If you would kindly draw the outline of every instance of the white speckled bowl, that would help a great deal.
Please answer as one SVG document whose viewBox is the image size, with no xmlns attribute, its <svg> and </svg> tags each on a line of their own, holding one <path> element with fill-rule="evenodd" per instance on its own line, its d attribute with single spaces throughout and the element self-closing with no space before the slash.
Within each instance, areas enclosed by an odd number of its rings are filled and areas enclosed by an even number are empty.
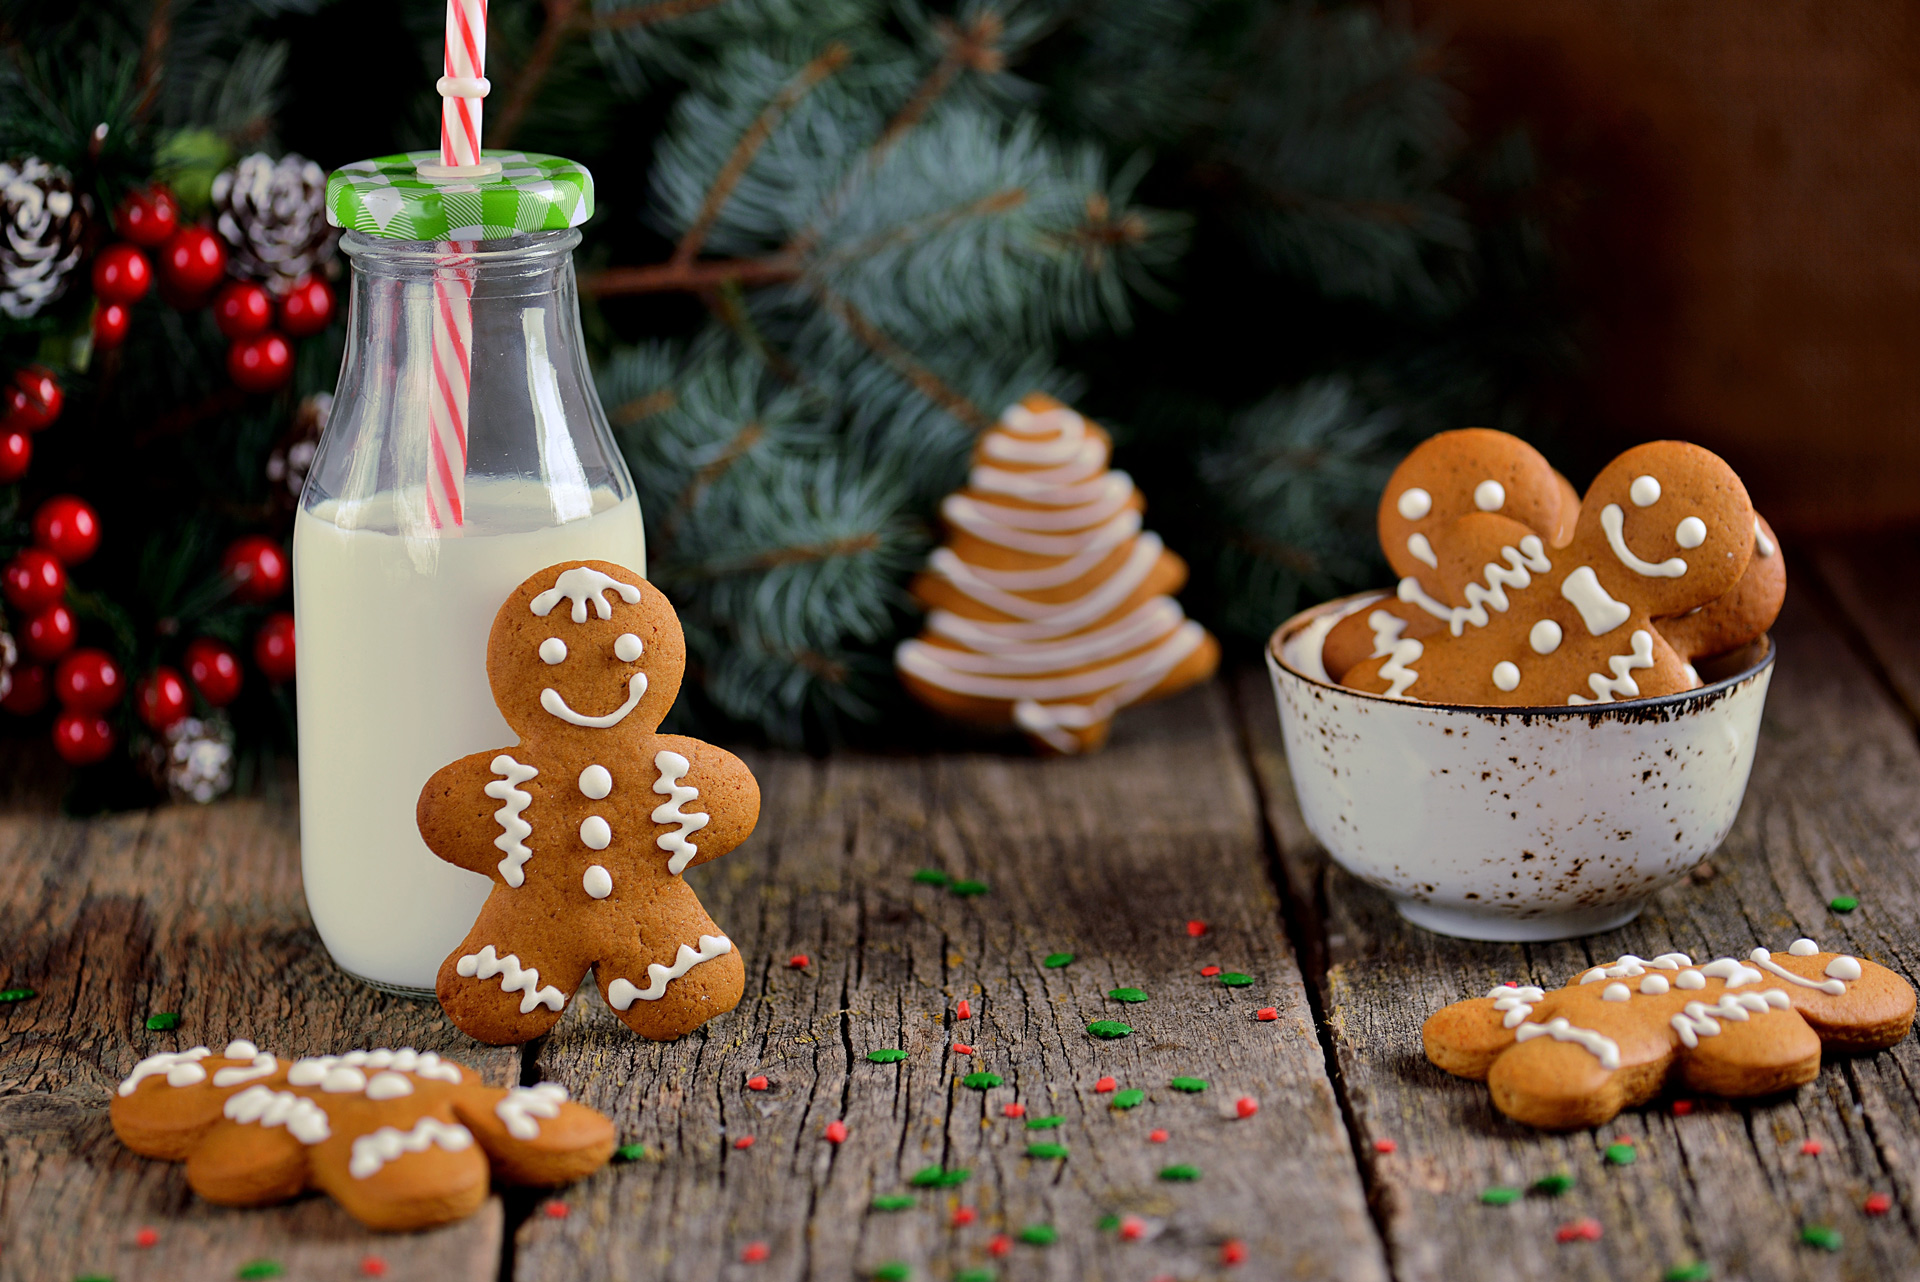
<svg viewBox="0 0 1920 1282">
<path fill-rule="evenodd" d="M 1482 940 L 1527 941 L 1568 938 L 1612 929 L 1636 917 L 1648 896 L 1681 876 L 1723 841 L 1737 814 L 1750 773 L 1775 652 L 1769 637 L 1699 668 L 1707 685 L 1684 694 L 1601 705 L 1523 709 L 1439 705 L 1389 699 L 1333 685 L 1319 664 L 1319 644 L 1333 620 L 1378 598 L 1367 594 L 1323 604 L 1293 617 L 1276 631 L 1266 648 L 1289 765 L 1306 824 L 1341 866 L 1390 895 L 1402 916 L 1438 933 Z"/>
</svg>

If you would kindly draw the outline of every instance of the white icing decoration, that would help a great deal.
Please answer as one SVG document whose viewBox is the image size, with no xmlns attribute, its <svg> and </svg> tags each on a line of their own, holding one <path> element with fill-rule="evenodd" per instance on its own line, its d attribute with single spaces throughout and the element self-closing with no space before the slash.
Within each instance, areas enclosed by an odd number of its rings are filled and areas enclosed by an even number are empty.
<svg viewBox="0 0 1920 1282">
<path fill-rule="evenodd" d="M 642 641 L 636 634 L 629 632 L 617 637 L 614 644 L 614 656 L 622 662 L 634 662 L 640 658 L 644 649 Z"/>
<path fill-rule="evenodd" d="M 503 831 L 492 843 L 506 856 L 498 864 L 498 871 L 508 886 L 517 888 L 524 883 L 524 866 L 533 853 L 524 841 L 532 832 L 531 826 L 521 815 L 532 802 L 531 794 L 519 786 L 539 775 L 538 769 L 520 763 L 503 752 L 491 761 L 490 770 L 501 778 L 488 783 L 484 789 L 486 795 L 503 803 L 493 816 Z"/>
<path fill-rule="evenodd" d="M 387 1071 L 377 1073 L 368 1080 L 365 1092 L 369 1100 L 380 1101 L 408 1096 L 413 1093 L 414 1087 L 407 1077 L 397 1072 Z"/>
<path fill-rule="evenodd" d="M 1521 1043 L 1545 1035 L 1556 1041 L 1579 1044 L 1597 1057 L 1603 1067 L 1612 1070 L 1620 1067 L 1620 1055 L 1617 1043 L 1599 1032 L 1573 1026 L 1565 1017 L 1557 1017 L 1543 1024 L 1537 1023 L 1522 1024 L 1516 1031 L 1516 1040 Z"/>
<path fill-rule="evenodd" d="M 358 1179 L 370 1178 L 390 1162 L 409 1152 L 422 1152 L 435 1145 L 449 1152 L 461 1152 L 472 1145 L 473 1137 L 465 1127 L 456 1123 L 446 1123 L 432 1117 L 421 1117 L 408 1132 L 391 1127 L 382 1127 L 353 1141 L 348 1169 L 351 1176 Z"/>
<path fill-rule="evenodd" d="M 243 1039 L 235 1039 L 230 1041 L 222 1053 L 223 1057 L 233 1059 L 247 1059 L 254 1058 L 260 1053 L 256 1045 L 249 1040 Z"/>
<path fill-rule="evenodd" d="M 612 892 L 613 884 L 610 872 L 603 866 L 596 864 L 588 867 L 583 874 L 582 881 L 583 890 L 593 899 L 600 900 L 607 898 Z"/>
<path fill-rule="evenodd" d="M 624 978 L 615 978 L 607 985 L 606 994 L 609 1004 L 617 1011 L 627 1011 L 635 1000 L 654 1001 L 663 996 L 669 982 L 680 977 L 697 965 L 731 952 L 732 945 L 726 937 L 701 935 L 698 950 L 686 944 L 679 945 L 672 967 L 653 962 L 647 967 L 649 982 L 645 989 L 640 989 Z"/>
<path fill-rule="evenodd" d="M 582 821 L 579 831 L 580 838 L 583 844 L 596 851 L 606 849 L 612 840 L 612 832 L 607 820 L 599 815 L 592 815 Z"/>
<path fill-rule="evenodd" d="M 207 1047 L 201 1046 L 182 1052 L 159 1053 L 141 1060 L 126 1079 L 118 1086 L 118 1094 L 124 1097 L 132 1095 L 141 1081 L 150 1076 L 164 1075 L 169 1086 L 182 1087 L 197 1084 L 207 1079 L 206 1070 L 197 1062 L 211 1054 Z"/>
<path fill-rule="evenodd" d="M 1416 532 L 1408 537 L 1407 546 L 1410 555 L 1431 567 L 1438 568 L 1437 556 L 1425 534 Z"/>
<path fill-rule="evenodd" d="M 223 1106 L 223 1116 L 242 1124 L 257 1123 L 263 1127 L 283 1126 L 302 1145 L 313 1146 L 331 1137 L 329 1120 L 324 1110 L 315 1101 L 288 1091 L 277 1092 L 264 1085 L 254 1085 L 230 1097 Z"/>
<path fill-rule="evenodd" d="M 1644 508 L 1653 505 L 1661 498 L 1662 488 L 1658 479 L 1650 475 L 1644 475 L 1635 479 L 1631 484 L 1629 492 L 1631 500 L 1636 506 Z"/>
<path fill-rule="evenodd" d="M 1494 999 L 1494 1011 L 1503 1013 L 1503 1027 L 1513 1028 L 1524 1022 L 1532 1012 L 1534 1005 L 1544 999 L 1544 990 L 1535 986 L 1503 985 L 1490 990 L 1485 996 Z"/>
<path fill-rule="evenodd" d="M 339 1094 L 360 1093 L 366 1090 L 368 1080 L 364 1072 L 356 1067 L 341 1065 L 328 1070 L 317 1084 L 323 1093 Z"/>
<path fill-rule="evenodd" d="M 1609 1002 L 1625 1002 L 1630 1000 L 1631 992 L 1627 985 L 1616 981 L 1607 984 L 1601 995 L 1601 1000 Z"/>
<path fill-rule="evenodd" d="M 1513 662 L 1503 660 L 1495 665 L 1492 671 L 1492 682 L 1500 690 L 1510 692 L 1516 689 L 1521 679 L 1521 672 Z"/>
<path fill-rule="evenodd" d="M 1631 607 L 1611 597 L 1600 583 L 1591 566 L 1580 566 L 1567 576 L 1561 585 L 1561 596 L 1575 606 L 1591 636 L 1602 636 L 1631 618 Z"/>
<path fill-rule="evenodd" d="M 551 637 L 544 640 L 538 648 L 539 657 L 548 665 L 556 665 L 566 660 L 568 649 L 564 641 L 557 637 Z"/>
<path fill-rule="evenodd" d="M 1792 1005 L 1786 994 L 1775 988 L 1760 992 L 1740 994 L 1730 992 L 1723 994 L 1718 1003 L 1687 1002 L 1682 1013 L 1674 1015 L 1670 1021 L 1685 1046 L 1695 1048 L 1701 1036 L 1717 1036 L 1721 1031 L 1720 1020 L 1744 1022 L 1750 1018 L 1750 1013 L 1763 1013 L 1770 1008 L 1784 1009 Z"/>
<path fill-rule="evenodd" d="M 538 968 L 532 967 L 522 968 L 516 954 L 498 957 L 492 945 L 486 945 L 478 953 L 462 956 L 456 965 L 456 973 L 464 977 L 486 980 L 500 975 L 503 989 L 509 993 L 518 991 L 524 993 L 519 1012 L 526 1015 L 542 1004 L 555 1011 L 563 1009 L 567 997 L 555 986 L 540 986 Z"/>
<path fill-rule="evenodd" d="M 1732 989 L 1751 983 L 1761 983 L 1764 977 L 1761 972 L 1730 958 L 1720 958 L 1699 967 L 1700 973 L 1709 978 L 1719 978 L 1725 981 L 1727 988 Z"/>
<path fill-rule="evenodd" d="M 1564 636 L 1563 631 L 1558 623 L 1550 619 L 1542 619 L 1534 624 L 1529 633 L 1529 643 L 1534 652 L 1541 655 L 1552 654 L 1561 644 Z"/>
<path fill-rule="evenodd" d="M 1397 510 L 1402 517 L 1409 520 L 1418 520 L 1428 515 L 1432 507 L 1431 495 L 1424 488 L 1410 487 L 1399 498 L 1396 505 Z"/>
<path fill-rule="evenodd" d="M 1754 520 L 1755 550 L 1760 557 L 1770 557 L 1776 554 L 1777 549 L 1773 541 L 1768 538 L 1761 528 L 1758 518 Z"/>
<path fill-rule="evenodd" d="M 1788 952 L 1794 956 L 1810 956 L 1817 955 L 1820 949 L 1816 941 L 1803 937 L 1794 941 L 1789 947 Z"/>
<path fill-rule="evenodd" d="M 1633 954 L 1623 954 L 1613 963 L 1593 968 L 1583 974 L 1580 983 L 1585 984 L 1610 979 L 1637 977 L 1646 973 L 1648 968 L 1667 971 L 1673 971 L 1692 965 L 1690 957 L 1683 953 L 1672 952 L 1659 955 L 1650 961 Z"/>
<path fill-rule="evenodd" d="M 557 1083 L 548 1082 L 529 1087 L 513 1087 L 495 1104 L 495 1112 L 511 1136 L 522 1141 L 536 1140 L 540 1132 L 539 1119 L 553 1119 L 559 1115 L 561 1107 L 569 1098 L 567 1088 Z"/>
<path fill-rule="evenodd" d="M 1612 702 L 1618 697 L 1632 698 L 1640 694 L 1639 688 L 1629 674 L 1634 670 L 1654 667 L 1651 632 L 1636 629 L 1631 636 L 1631 652 L 1626 655 L 1609 656 L 1608 662 L 1612 677 L 1597 673 L 1588 675 L 1588 683 L 1595 696 L 1592 700 L 1579 695 L 1569 695 L 1567 702 L 1571 705 Z"/>
<path fill-rule="evenodd" d="M 298 1061 L 289 1069 L 288 1080 L 293 1085 L 311 1086 L 321 1084 L 333 1070 L 342 1066 L 377 1074 L 389 1070 L 458 1085 L 463 1079 L 458 1065 L 442 1061 L 435 1052 L 417 1052 L 411 1048 L 397 1049 L 358 1050 L 339 1055 L 307 1057 Z"/>
<path fill-rule="evenodd" d="M 1696 990 L 1704 988 L 1706 983 L 1706 978 L 1699 970 L 1688 969 L 1675 977 L 1673 984 L 1675 988 L 1686 990 Z"/>
<path fill-rule="evenodd" d="M 644 672 L 635 672 L 629 679 L 628 696 L 624 703 L 613 712 L 602 716 L 590 716 L 574 711 L 557 691 L 549 686 L 541 691 L 541 706 L 550 714 L 568 723 L 585 728 L 609 728 L 619 722 L 635 708 L 647 689 L 648 681 Z"/>
<path fill-rule="evenodd" d="M 1769 950 L 1763 947 L 1757 947 L 1749 955 L 1749 960 L 1763 969 L 1798 985 L 1818 990 L 1833 996 L 1843 995 L 1847 990 L 1847 984 L 1840 979 L 1813 980 L 1800 975 L 1781 966 L 1772 960 Z"/>
<path fill-rule="evenodd" d="M 212 1078 L 213 1086 L 221 1088 L 238 1085 L 270 1076 L 278 1069 L 278 1061 L 275 1056 L 255 1051 L 251 1042 L 237 1041 L 229 1045 L 223 1055 L 227 1058 L 248 1058 L 252 1061 L 249 1067 L 230 1066 L 215 1071 Z M 245 1048 L 245 1055 L 236 1052 L 241 1048 Z"/>
<path fill-rule="evenodd" d="M 677 830 L 656 837 L 656 846 L 669 853 L 668 869 L 675 875 L 680 875 L 697 853 L 697 846 L 687 841 L 687 836 L 704 828 L 711 821 L 707 814 L 688 814 L 681 809 L 682 805 L 699 797 L 698 789 L 679 783 L 691 767 L 688 759 L 675 752 L 663 750 L 656 755 L 655 762 L 659 775 L 652 789 L 655 793 L 668 796 L 669 800 L 655 808 L 651 815 L 652 822 L 659 824 L 678 824 Z"/>
<path fill-rule="evenodd" d="M 1861 979 L 1863 971 L 1860 962 L 1854 957 L 1842 955 L 1830 960 L 1823 973 L 1835 979 L 1849 981 Z"/>
<path fill-rule="evenodd" d="M 1645 577 L 1660 577 L 1677 578 L 1685 575 L 1688 567 L 1685 560 L 1676 556 L 1659 563 L 1647 562 L 1633 553 L 1624 540 L 1624 511 L 1616 504 L 1608 504 L 1601 511 L 1601 524 L 1614 555 L 1624 566 Z"/>
<path fill-rule="evenodd" d="M 593 800 L 603 799 L 609 795 L 612 789 L 612 778 L 607 768 L 598 764 L 591 764 L 580 773 L 578 781 L 579 791 L 587 798 Z"/>
<path fill-rule="evenodd" d="M 1543 573 L 1553 569 L 1538 535 L 1522 536 L 1518 548 L 1502 547 L 1500 554 L 1509 564 L 1488 563 L 1483 568 L 1484 583 L 1468 583 L 1463 590 L 1467 605 L 1451 609 L 1448 616 L 1452 635 L 1462 635 L 1467 622 L 1482 628 L 1490 621 L 1485 606 L 1491 605 L 1494 610 L 1503 613 L 1510 608 L 1505 588 L 1524 589 L 1531 585 L 1531 572 Z"/>
<path fill-rule="evenodd" d="M 589 567 L 579 566 L 561 572 L 554 587 L 535 596 L 530 603 L 532 614 L 545 618 L 563 598 L 571 600 L 571 620 L 577 624 L 586 622 L 588 615 L 588 600 L 592 601 L 599 618 L 603 620 L 612 618 L 612 607 L 604 593 L 611 588 L 628 604 L 638 604 L 643 597 L 640 589 Z"/>
<path fill-rule="evenodd" d="M 1418 661 L 1424 651 L 1424 644 L 1416 639 L 1399 639 L 1406 626 L 1406 621 L 1388 611 L 1376 610 L 1369 614 L 1368 623 L 1374 634 L 1373 657 L 1386 657 L 1388 661 L 1380 667 L 1379 676 L 1390 683 L 1385 697 L 1398 699 L 1407 697 L 1405 692 L 1418 678 L 1418 672 L 1407 666 Z"/>
<path fill-rule="evenodd" d="M 1698 517 L 1690 516 L 1683 519 L 1676 528 L 1675 540 L 1680 547 L 1688 549 L 1697 548 L 1705 541 L 1707 530 L 1704 522 Z"/>
<path fill-rule="evenodd" d="M 1479 483 L 1474 490 L 1473 497 L 1475 505 L 1480 511 L 1491 512 L 1499 511 L 1504 505 L 1506 496 L 1505 488 L 1497 481 L 1489 478 Z"/>
<path fill-rule="evenodd" d="M 1671 986 L 1667 978 L 1660 974 L 1649 974 L 1641 979 L 1638 990 L 1644 995 L 1661 995 L 1667 993 Z"/>
</svg>

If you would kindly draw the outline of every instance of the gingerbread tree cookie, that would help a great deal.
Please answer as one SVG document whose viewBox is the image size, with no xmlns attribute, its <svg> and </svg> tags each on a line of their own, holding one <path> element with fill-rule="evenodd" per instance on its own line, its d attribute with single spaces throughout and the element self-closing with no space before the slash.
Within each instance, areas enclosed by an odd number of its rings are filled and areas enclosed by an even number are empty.
<svg viewBox="0 0 1920 1282">
<path fill-rule="evenodd" d="M 1784 953 L 1755 948 L 1746 962 L 1724 957 L 1697 967 L 1685 953 L 1666 953 L 1647 961 L 1631 955 L 1588 969 L 1559 991 L 1509 984 L 1439 1010 L 1423 1025 L 1424 1050 L 1435 1065 L 1455 1075 L 1487 1082 L 1496 1108 L 1518 1121 L 1550 1130 L 1601 1126 L 1625 1108 L 1645 1103 L 1674 1080 L 1693 1091 L 1729 1097 L 1759 1096 L 1806 1084 L 1818 1074 L 1823 1046 L 1849 1051 L 1880 1050 L 1907 1037 L 1915 1014 L 1915 991 L 1904 979 L 1876 963 L 1822 950 L 1811 939 L 1799 939 Z"/>
<path fill-rule="evenodd" d="M 365 1226 L 383 1230 L 413 1230 L 464 1218 L 483 1204 L 493 1177 L 521 1185 L 554 1186 L 582 1178 L 606 1162 L 614 1147 L 614 1126 L 603 1114 L 568 1101 L 566 1088 L 552 1083 L 504 1089 L 486 1086 L 475 1073 L 429 1052 L 374 1050 L 288 1061 L 260 1051 L 250 1042 L 236 1039 L 215 1055 L 204 1046 L 142 1060 L 112 1097 L 109 1119 L 123 1144 L 147 1157 L 186 1162 L 189 1185 L 208 1202 L 252 1207 L 287 1200 L 311 1188 L 325 1191 Z"/>
<path fill-rule="evenodd" d="M 1143 499 L 1126 473 L 1108 469 L 1111 442 L 1104 431 L 1049 396 L 1033 394 L 1011 408 L 979 440 L 967 486 L 941 504 L 948 537 L 911 589 L 929 612 L 923 634 L 897 647 L 895 664 L 908 690 L 940 713 L 991 728 L 1017 727 L 1044 749 L 1067 754 L 1090 751 L 1104 744 L 1112 716 L 1125 706 L 1177 692 L 1211 676 L 1218 662 L 1218 643 L 1171 598 L 1186 580 L 1186 565 L 1142 524 Z"/>
<path fill-rule="evenodd" d="M 525 1042 L 555 1024 L 590 968 L 614 1014 L 641 1036 L 661 1040 L 679 1037 L 738 1004 L 744 985 L 744 963 L 681 876 L 735 848 L 752 832 L 759 812 L 759 789 L 747 766 L 731 754 L 698 740 L 656 733 L 679 690 L 687 656 L 681 626 L 665 596 L 635 573 L 610 562 L 559 563 L 528 577 L 500 608 L 490 634 L 487 665 L 494 699 L 521 743 L 470 755 L 438 771 L 420 793 L 416 821 L 433 853 L 495 882 L 472 931 L 440 968 L 436 993 L 450 1018 L 473 1037 L 492 1044 Z"/>
</svg>

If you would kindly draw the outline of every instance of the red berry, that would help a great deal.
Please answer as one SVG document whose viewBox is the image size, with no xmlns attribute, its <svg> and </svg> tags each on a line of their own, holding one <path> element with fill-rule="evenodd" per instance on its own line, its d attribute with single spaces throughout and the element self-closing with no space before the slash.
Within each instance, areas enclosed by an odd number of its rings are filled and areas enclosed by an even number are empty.
<svg viewBox="0 0 1920 1282">
<path fill-rule="evenodd" d="M 293 372 L 293 356 L 291 347 L 281 335 L 271 330 L 262 333 L 235 340 L 229 348 L 227 367 L 231 380 L 244 391 L 260 393 L 276 390 L 290 379 Z"/>
<path fill-rule="evenodd" d="M 230 339 L 237 339 L 263 332 L 273 321 L 273 305 L 271 297 L 264 288 L 254 282 L 236 281 L 225 286 L 216 296 L 212 308 L 215 322 L 221 333 Z"/>
<path fill-rule="evenodd" d="M 190 709 L 190 697 L 184 679 L 178 671 L 170 667 L 161 666 L 135 684 L 135 708 L 141 720 L 154 731 L 163 731 L 185 717 Z"/>
<path fill-rule="evenodd" d="M 146 256 L 136 245 L 120 243 L 106 247 L 96 258 L 92 270 L 92 282 L 95 294 L 106 302 L 133 303 L 146 295 L 153 283 L 153 269 Z"/>
<path fill-rule="evenodd" d="M 29 548 L 18 553 L 0 572 L 0 591 L 4 591 L 5 599 L 22 612 L 35 612 L 57 603 L 64 597 L 67 585 L 66 571 L 59 561 L 43 549 Z"/>
<path fill-rule="evenodd" d="M 77 638 L 77 622 L 69 609 L 63 604 L 56 604 L 28 618 L 20 639 L 21 648 L 30 658 L 44 662 L 52 662 L 67 654 L 73 647 Z"/>
<path fill-rule="evenodd" d="M 103 713 L 118 703 L 125 690 L 124 676 L 119 666 L 107 652 L 93 648 L 83 648 L 73 652 L 59 664 L 54 674 L 54 694 L 64 708 L 78 712 Z"/>
<path fill-rule="evenodd" d="M 291 613 L 277 612 L 269 616 L 256 635 L 254 647 L 255 663 L 270 680 L 277 683 L 292 680 L 295 675 L 295 621 Z"/>
<path fill-rule="evenodd" d="M 331 321 L 335 311 L 335 295 L 330 285 L 324 279 L 308 276 L 300 279 L 279 302 L 279 326 L 288 334 L 297 338 L 309 336 L 323 330 Z"/>
<path fill-rule="evenodd" d="M 130 331 L 131 315 L 127 305 L 116 302 L 104 302 L 97 306 L 93 314 L 92 327 L 94 345 L 101 350 L 111 350 L 122 346 Z"/>
<path fill-rule="evenodd" d="M 83 562 L 95 552 L 100 540 L 100 528 L 96 512 L 82 499 L 69 495 L 51 497 L 38 508 L 33 519 L 34 542 L 67 566 Z"/>
<path fill-rule="evenodd" d="M 65 398 L 59 383 L 51 372 L 40 366 L 28 366 L 16 371 L 6 392 L 4 425 L 13 430 L 34 432 L 44 429 L 59 418 Z"/>
<path fill-rule="evenodd" d="M 160 254 L 160 268 L 163 281 L 180 297 L 198 297 L 210 291 L 226 273 L 227 252 L 221 240 L 203 227 L 187 226 L 179 228 L 165 243 Z"/>
<path fill-rule="evenodd" d="M 222 563 L 223 572 L 234 583 L 234 598 L 249 604 L 263 604 L 276 598 L 287 590 L 290 578 L 289 561 L 280 544 L 265 536 L 251 535 L 235 540 L 226 551 Z"/>
<path fill-rule="evenodd" d="M 211 638 L 197 638 L 188 645 L 185 656 L 187 673 L 193 685 L 207 702 L 216 707 L 226 706 L 238 696 L 243 682 L 241 666 L 233 650 L 223 643 Z"/>
<path fill-rule="evenodd" d="M 115 217 L 114 225 L 118 234 L 139 245 L 157 248 L 176 232 L 179 222 L 179 208 L 173 194 L 163 186 L 129 192 Z"/>
<path fill-rule="evenodd" d="M 48 669 L 39 665 L 19 665 L 12 670 L 10 688 L 4 696 L 0 696 L 0 708 L 19 716 L 30 716 L 45 707 L 49 699 L 51 683 Z"/>
<path fill-rule="evenodd" d="M 10 483 L 17 480 L 26 473 L 31 459 L 32 449 L 31 438 L 23 431 L 5 429 L 0 431 L 0 484 Z"/>
<path fill-rule="evenodd" d="M 54 723 L 52 735 L 56 750 L 63 759 L 74 765 L 87 765 L 100 761 L 111 752 L 115 744 L 115 731 L 105 719 L 95 714 L 70 710 L 57 717 Z"/>
</svg>

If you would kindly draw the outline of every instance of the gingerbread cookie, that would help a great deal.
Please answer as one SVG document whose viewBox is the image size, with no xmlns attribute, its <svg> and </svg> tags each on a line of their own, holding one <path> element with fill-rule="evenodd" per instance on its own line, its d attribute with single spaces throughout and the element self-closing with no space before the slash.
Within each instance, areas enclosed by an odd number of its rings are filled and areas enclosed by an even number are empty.
<svg viewBox="0 0 1920 1282">
<path fill-rule="evenodd" d="M 1698 685 L 1689 665 L 1658 634 L 1652 618 L 1683 614 L 1725 595 L 1742 578 L 1754 550 L 1754 514 L 1743 484 L 1726 464 L 1705 449 L 1681 442 L 1655 442 L 1626 451 L 1607 466 L 1588 491 L 1569 544 L 1552 549 L 1525 525 L 1498 514 L 1475 512 L 1453 522 L 1439 551 L 1441 583 L 1457 606 L 1438 599 L 1415 601 L 1449 625 L 1428 640 L 1398 642 L 1385 657 L 1369 658 L 1345 675 L 1342 684 L 1372 693 L 1465 705 L 1540 706 L 1589 703 L 1676 693 Z"/>
<path fill-rule="evenodd" d="M 503 1089 L 486 1086 L 478 1075 L 431 1052 L 374 1050 L 288 1061 L 260 1051 L 250 1042 L 236 1039 L 215 1055 L 205 1047 L 148 1057 L 120 1084 L 110 1104 L 110 1120 L 122 1143 L 145 1156 L 186 1163 L 188 1184 L 208 1202 L 258 1207 L 322 1189 L 369 1229 L 415 1230 L 466 1217 L 484 1202 L 493 1176 L 520 1185 L 555 1186 L 582 1178 L 605 1163 L 615 1147 L 612 1121 L 594 1110 L 569 1102 L 566 1088 L 553 1083 Z"/>
<path fill-rule="evenodd" d="M 1745 573 L 1727 594 L 1687 614 L 1654 619 L 1657 631 L 1679 655 L 1691 663 L 1729 653 L 1765 634 L 1777 617 L 1784 602 L 1786 587 L 1785 561 L 1771 527 L 1756 513 L 1753 554 Z"/>
<path fill-rule="evenodd" d="M 440 967 L 436 992 L 449 1017 L 473 1038 L 493 1044 L 524 1042 L 549 1030 L 591 968 L 613 1013 L 642 1037 L 677 1038 L 738 1004 L 744 985 L 744 963 L 681 876 L 735 848 L 751 833 L 759 815 L 759 789 L 747 767 L 734 755 L 698 740 L 655 733 L 681 686 L 686 657 L 682 629 L 666 597 L 633 571 L 605 561 L 576 561 L 551 566 L 527 578 L 498 611 L 488 643 L 488 673 L 495 701 L 520 743 L 473 754 L 439 770 L 421 791 L 417 809 L 419 831 L 434 854 L 495 882 L 471 933 Z"/>
<path fill-rule="evenodd" d="M 1728 957 L 1697 966 L 1683 953 L 1667 953 L 1647 961 L 1631 955 L 1588 969 L 1559 991 L 1506 983 L 1485 997 L 1451 1004 L 1425 1021 L 1422 1038 L 1430 1061 L 1453 1075 L 1487 1081 L 1494 1106 L 1517 1121 L 1550 1130 L 1601 1126 L 1625 1108 L 1644 1103 L 1674 1080 L 1693 1091 L 1735 1098 L 1773 1093 L 1810 1082 L 1818 1074 L 1823 1045 L 1847 1051 L 1881 1050 L 1907 1037 L 1915 1012 L 1915 991 L 1902 977 L 1872 962 L 1821 950 L 1812 940 L 1800 938 L 1781 954 L 1756 947 L 1745 963 Z"/>
<path fill-rule="evenodd" d="M 1009 409 L 978 443 L 967 487 L 941 504 L 948 538 L 910 589 L 929 612 L 922 636 L 900 643 L 894 659 L 904 685 L 921 701 L 949 716 L 991 728 L 1018 727 L 1044 750 L 1072 754 L 1099 748 L 1118 709 L 1179 691 L 1211 676 L 1218 663 L 1219 645 L 1200 625 L 1188 619 L 1172 596 L 1186 580 L 1186 565 L 1141 524 L 1144 501 L 1126 473 L 1107 469 L 1111 443 L 1103 430 L 1049 396 L 1034 394 Z"/>
</svg>

